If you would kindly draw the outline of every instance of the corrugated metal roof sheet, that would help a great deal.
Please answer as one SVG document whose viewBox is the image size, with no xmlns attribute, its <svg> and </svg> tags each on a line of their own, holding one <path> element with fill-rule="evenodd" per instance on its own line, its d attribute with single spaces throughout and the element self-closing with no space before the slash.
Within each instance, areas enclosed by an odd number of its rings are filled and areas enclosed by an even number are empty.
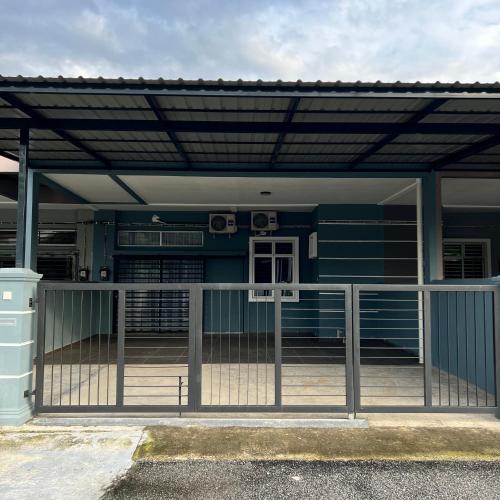
<svg viewBox="0 0 500 500">
<path fill-rule="evenodd" d="M 223 90 L 235 88 L 246 89 L 301 90 L 305 91 L 316 90 L 333 90 L 354 89 L 365 92 L 384 92 L 391 91 L 395 92 L 424 91 L 455 92 L 487 92 L 500 91 L 500 82 L 486 83 L 465 83 L 457 82 L 451 83 L 433 82 L 377 82 L 344 82 L 340 81 L 330 82 L 324 82 L 319 80 L 315 82 L 291 81 L 264 81 L 259 79 L 255 81 L 235 80 L 202 80 L 167 79 L 130 78 L 106 78 L 102 77 L 88 78 L 79 77 L 71 78 L 61 76 L 55 77 L 27 77 L 19 75 L 14 77 L 0 75 L 0 85 L 32 85 L 57 87 L 66 86 L 83 86 L 96 88 L 100 87 L 125 86 L 130 88 L 139 87 L 188 88 L 215 88 Z"/>
</svg>

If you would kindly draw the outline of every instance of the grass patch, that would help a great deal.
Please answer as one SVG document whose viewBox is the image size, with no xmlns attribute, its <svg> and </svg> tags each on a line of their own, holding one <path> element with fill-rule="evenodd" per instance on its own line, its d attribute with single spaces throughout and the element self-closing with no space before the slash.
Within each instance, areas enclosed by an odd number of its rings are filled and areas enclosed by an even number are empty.
<svg viewBox="0 0 500 500">
<path fill-rule="evenodd" d="M 500 432 L 484 429 L 458 428 L 437 428 L 383 427 L 363 429 L 344 429 L 306 428 L 302 429 L 264 428 L 245 428 L 237 427 L 215 428 L 196 426 L 182 428 L 154 426 L 147 428 L 145 437 L 134 453 L 135 460 L 232 460 L 385 460 L 500 460 Z"/>
</svg>

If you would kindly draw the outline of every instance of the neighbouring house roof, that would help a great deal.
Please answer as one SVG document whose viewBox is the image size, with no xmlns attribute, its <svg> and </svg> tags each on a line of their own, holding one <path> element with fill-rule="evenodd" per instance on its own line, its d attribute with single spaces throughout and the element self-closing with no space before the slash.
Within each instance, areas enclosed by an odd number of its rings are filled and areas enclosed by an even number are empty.
<svg viewBox="0 0 500 500">
<path fill-rule="evenodd" d="M 30 128 L 30 164 L 42 168 L 80 169 L 85 168 L 198 170 L 359 171 L 500 170 L 500 84 L 463 83 L 297 82 L 230 81 L 139 79 L 12 77 L 0 77 L 0 154 L 11 159 L 17 159 L 19 128 Z"/>
</svg>

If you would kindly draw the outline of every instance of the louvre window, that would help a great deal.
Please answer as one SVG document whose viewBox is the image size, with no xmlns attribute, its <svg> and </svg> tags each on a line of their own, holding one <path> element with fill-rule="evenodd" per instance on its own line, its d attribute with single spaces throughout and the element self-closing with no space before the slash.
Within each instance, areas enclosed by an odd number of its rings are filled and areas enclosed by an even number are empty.
<svg viewBox="0 0 500 500">
<path fill-rule="evenodd" d="M 76 230 L 39 230 L 39 236 L 38 240 L 39 244 L 44 245 L 68 245 L 72 246 L 76 245 Z"/>
<path fill-rule="evenodd" d="M 16 231 L 14 230 L 0 230 L 0 246 L 15 246 L 16 242 Z"/>
<path fill-rule="evenodd" d="M 444 275 L 445 279 L 479 279 L 488 277 L 488 247 L 487 242 L 481 241 L 454 241 L 450 240 L 444 242 L 443 250 L 444 270 Z"/>
<path fill-rule="evenodd" d="M 43 275 L 43 280 L 48 281 L 71 281 L 74 279 L 77 255 L 68 255 L 66 256 L 38 256 L 37 263 L 37 272 Z M 15 261 L 14 257 L 6 256 L 0 256 L 0 268 L 11 268 L 15 267 Z"/>
<path fill-rule="evenodd" d="M 162 246 L 167 247 L 203 247 L 203 231 L 170 231 L 168 232 L 162 232 Z"/>
<path fill-rule="evenodd" d="M 71 246 L 76 245 L 76 231 L 74 230 L 41 229 L 38 233 L 38 243 L 41 245 L 48 245 Z M 16 242 L 16 230 L 0 230 L 0 246 L 15 246 Z"/>
<path fill-rule="evenodd" d="M 118 231 L 118 246 L 133 246 L 156 247 L 203 247 L 203 231 Z"/>
<path fill-rule="evenodd" d="M 160 246 L 161 238 L 161 233 L 158 231 L 118 231 L 118 246 Z"/>
</svg>

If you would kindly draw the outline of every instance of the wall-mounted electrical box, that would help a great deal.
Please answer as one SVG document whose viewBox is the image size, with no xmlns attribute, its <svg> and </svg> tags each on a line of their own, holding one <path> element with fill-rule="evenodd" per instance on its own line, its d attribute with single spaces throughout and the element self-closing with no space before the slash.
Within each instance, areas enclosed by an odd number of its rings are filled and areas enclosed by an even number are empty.
<svg viewBox="0 0 500 500">
<path fill-rule="evenodd" d="M 309 235 L 309 249 L 308 253 L 309 259 L 313 259 L 318 257 L 318 239 L 317 232 L 314 232 Z"/>
</svg>

